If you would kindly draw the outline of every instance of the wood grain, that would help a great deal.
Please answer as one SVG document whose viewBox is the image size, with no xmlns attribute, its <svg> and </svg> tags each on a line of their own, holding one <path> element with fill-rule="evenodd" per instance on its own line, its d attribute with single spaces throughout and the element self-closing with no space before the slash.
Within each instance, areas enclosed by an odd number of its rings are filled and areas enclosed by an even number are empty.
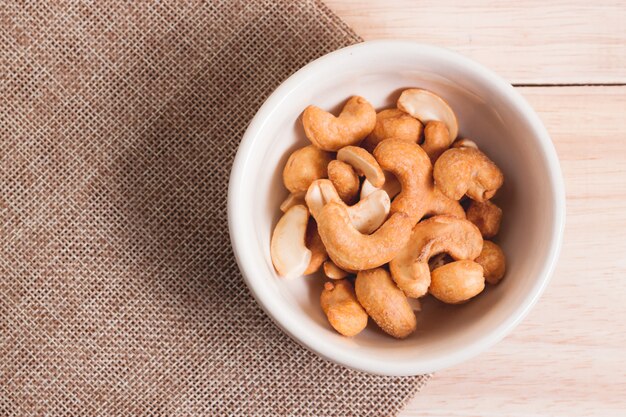
<svg viewBox="0 0 626 417">
<path fill-rule="evenodd" d="M 527 98 L 540 115 L 551 134 L 559 154 L 567 190 L 567 223 L 563 250 L 555 276 L 546 292 L 529 316 L 510 336 L 483 355 L 457 367 L 437 373 L 431 382 L 405 409 L 402 416 L 604 416 L 625 416 L 626 412 L 626 124 L 626 87 L 559 87 L 555 88 L 520 88 L 520 92 Z"/>
<path fill-rule="evenodd" d="M 501 2 L 490 0 L 468 1 L 456 0 L 424 0 L 417 2 L 409 0 L 329 0 L 325 3 L 366 40 L 379 39 L 405 39 L 447 47 L 460 52 L 484 64 L 516 84 L 611 83 L 626 83 L 626 5 L 624 1 L 546 0 L 532 0 Z"/>
</svg>

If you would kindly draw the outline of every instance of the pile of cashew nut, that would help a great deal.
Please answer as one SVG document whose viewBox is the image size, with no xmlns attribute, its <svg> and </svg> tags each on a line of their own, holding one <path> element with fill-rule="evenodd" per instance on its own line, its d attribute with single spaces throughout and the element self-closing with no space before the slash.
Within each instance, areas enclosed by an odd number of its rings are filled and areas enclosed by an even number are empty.
<svg viewBox="0 0 626 417">
<path fill-rule="evenodd" d="M 492 241 L 498 232 L 503 211 L 490 200 L 503 183 L 503 173 L 469 138 L 456 140 L 459 130 L 456 116 L 451 108 L 442 98 L 427 90 L 412 87 L 402 92 L 395 108 L 378 111 L 363 97 L 350 97 L 338 117 L 315 106 L 308 106 L 301 115 L 304 131 L 311 144 L 291 153 L 283 172 L 284 185 L 291 192 L 280 208 L 283 214 L 276 226 L 271 241 L 271 257 L 278 274 L 289 279 L 322 271 L 327 280 L 321 294 L 321 307 L 332 327 L 341 334 L 349 337 L 359 334 L 367 325 L 369 316 L 385 333 L 403 339 L 415 331 L 420 298 L 428 294 L 445 303 L 456 304 L 466 302 L 483 291 L 486 283 L 497 284 L 505 275 L 505 257 L 500 247 Z"/>
</svg>

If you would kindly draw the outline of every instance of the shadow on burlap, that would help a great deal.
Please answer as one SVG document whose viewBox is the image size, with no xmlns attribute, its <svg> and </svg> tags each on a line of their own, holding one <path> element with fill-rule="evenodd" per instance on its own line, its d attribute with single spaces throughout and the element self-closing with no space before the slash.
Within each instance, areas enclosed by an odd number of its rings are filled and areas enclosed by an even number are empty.
<svg viewBox="0 0 626 417">
<path fill-rule="evenodd" d="M 245 287 L 232 255 L 226 223 L 226 198 L 229 169 L 245 127 L 268 94 L 293 71 L 322 54 L 359 41 L 357 36 L 317 1 L 295 3 L 228 1 L 202 4 L 191 1 L 153 4 L 114 3 L 20 6 L 9 4 L 0 8 L 0 130 L 0 211 L 2 238 L 0 244 L 0 415 L 139 415 L 370 416 L 394 415 L 428 378 L 390 378 L 367 375 L 328 363 L 299 346 L 277 329 L 256 304 Z"/>
</svg>

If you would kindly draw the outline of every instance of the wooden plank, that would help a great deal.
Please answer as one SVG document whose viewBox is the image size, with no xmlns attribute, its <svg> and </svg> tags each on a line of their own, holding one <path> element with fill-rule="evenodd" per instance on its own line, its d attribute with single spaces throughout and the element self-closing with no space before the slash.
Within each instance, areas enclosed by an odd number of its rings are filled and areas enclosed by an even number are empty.
<svg viewBox="0 0 626 417">
<path fill-rule="evenodd" d="M 564 416 L 623 416 L 626 409 L 626 235 L 626 145 L 626 87 L 561 87 L 557 88 L 524 88 L 520 89 L 541 116 L 555 141 L 566 183 L 568 211 L 564 246 L 557 271 L 550 286 L 531 314 L 510 336 L 486 353 L 466 363 L 437 374 L 429 384 L 407 407 L 402 416 Z"/>
<path fill-rule="evenodd" d="M 623 0 L 617 1 L 603 0 L 590 2 L 582 0 L 529 0 L 505 2 L 482 0 L 467 2 L 460 0 L 425 0 L 417 2 L 409 0 L 329 0 L 325 3 L 364 39 L 405 39 L 447 47 L 467 55 L 499 73 L 513 83 L 521 84 L 588 83 L 626 83 L 626 4 Z"/>
</svg>

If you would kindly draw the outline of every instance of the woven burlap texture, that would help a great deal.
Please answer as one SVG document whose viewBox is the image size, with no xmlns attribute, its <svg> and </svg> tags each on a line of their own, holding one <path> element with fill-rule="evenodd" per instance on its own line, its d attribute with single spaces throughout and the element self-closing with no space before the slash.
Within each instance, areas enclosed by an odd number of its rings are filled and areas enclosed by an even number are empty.
<svg viewBox="0 0 626 417">
<path fill-rule="evenodd" d="M 219 416 L 393 416 L 425 382 L 427 377 L 391 378 L 366 375 L 324 361 L 286 337 L 254 302 L 239 273 L 230 246 L 226 220 L 227 183 L 232 160 L 248 122 L 271 91 L 291 73 L 318 56 L 360 40 L 321 3 L 268 1 L 158 2 L 83 2 L 1 3 L 0 8 L 0 219 L 0 416 Z"/>
</svg>

